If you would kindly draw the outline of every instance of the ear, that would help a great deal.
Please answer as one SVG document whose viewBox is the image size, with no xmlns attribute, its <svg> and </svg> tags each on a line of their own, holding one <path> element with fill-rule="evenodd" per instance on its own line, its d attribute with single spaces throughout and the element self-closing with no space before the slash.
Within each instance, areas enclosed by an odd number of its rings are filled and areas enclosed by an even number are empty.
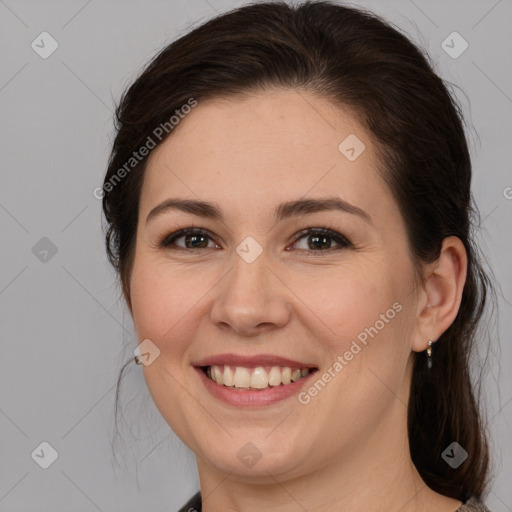
<svg viewBox="0 0 512 512">
<path fill-rule="evenodd" d="M 452 236 L 444 239 L 442 245 L 439 258 L 425 268 L 425 278 L 421 289 L 419 293 L 417 321 L 412 340 L 412 349 L 419 352 L 426 349 L 429 340 L 436 341 L 446 331 L 456 318 L 460 305 L 467 272 L 467 255 L 463 244 L 458 237 Z"/>
</svg>

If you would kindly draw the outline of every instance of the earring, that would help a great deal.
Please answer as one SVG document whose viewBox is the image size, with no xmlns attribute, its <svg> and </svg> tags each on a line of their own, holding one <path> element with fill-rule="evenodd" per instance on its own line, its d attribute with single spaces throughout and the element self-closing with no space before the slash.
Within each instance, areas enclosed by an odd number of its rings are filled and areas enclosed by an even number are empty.
<svg viewBox="0 0 512 512">
<path fill-rule="evenodd" d="M 431 358 L 432 352 L 432 342 L 430 339 L 428 342 L 428 347 L 426 351 L 427 353 L 427 368 L 430 370 L 432 367 L 432 356 Z"/>
</svg>

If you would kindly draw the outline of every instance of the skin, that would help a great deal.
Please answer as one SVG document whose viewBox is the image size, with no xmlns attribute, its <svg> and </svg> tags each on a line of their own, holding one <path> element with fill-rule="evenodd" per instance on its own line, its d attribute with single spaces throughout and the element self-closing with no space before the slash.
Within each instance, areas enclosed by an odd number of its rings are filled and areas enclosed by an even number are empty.
<svg viewBox="0 0 512 512">
<path fill-rule="evenodd" d="M 266 510 L 351 511 L 455 511 L 462 503 L 428 489 L 411 461 L 407 435 L 407 404 L 414 351 L 425 351 L 428 340 L 437 340 L 456 318 L 468 266 L 462 242 L 454 237 L 445 239 L 439 260 L 424 267 L 421 279 L 415 272 L 407 242 L 404 222 L 388 187 L 377 171 L 381 165 L 370 137 L 351 112 L 307 91 L 273 90 L 237 98 L 200 102 L 175 129 L 171 136 L 151 153 L 141 194 L 134 264 L 130 281 L 131 311 L 139 340 L 149 339 L 162 351 L 152 364 L 143 367 L 145 379 L 155 404 L 168 424 L 196 455 L 205 512 Z M 314 364 L 321 374 L 349 349 L 358 334 L 374 324 L 396 301 L 403 307 L 308 404 L 301 404 L 296 396 L 256 410 L 223 404 L 208 393 L 191 363 L 219 353 L 255 354 L 270 353 Z M 318 198 L 335 195 L 357 206 L 370 215 L 371 223 L 354 214 L 337 211 L 319 212 L 275 222 L 271 213 L 280 202 L 305 198 Z M 224 222 L 173 210 L 145 222 L 150 210 L 170 197 L 207 200 L 222 206 Z M 189 226 L 204 228 L 212 234 L 201 247 L 184 252 L 185 237 L 175 241 L 177 249 L 158 247 L 159 238 Z M 296 234 L 307 227 L 330 228 L 348 238 L 354 247 L 333 251 L 339 244 L 329 238 L 327 248 L 316 248 L 307 235 L 296 241 Z M 356 134 L 367 148 L 355 161 L 349 161 L 337 147 L 349 134 Z M 250 235 L 264 250 L 250 265 L 236 253 L 237 246 Z M 236 453 L 249 441 L 261 451 L 261 459 L 250 469 L 240 462 Z"/>
</svg>

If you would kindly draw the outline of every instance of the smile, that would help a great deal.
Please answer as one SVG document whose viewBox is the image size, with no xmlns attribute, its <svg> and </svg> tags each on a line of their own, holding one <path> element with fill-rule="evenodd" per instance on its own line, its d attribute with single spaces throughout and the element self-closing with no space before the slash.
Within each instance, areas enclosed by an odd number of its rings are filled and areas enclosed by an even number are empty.
<svg viewBox="0 0 512 512">
<path fill-rule="evenodd" d="M 209 379 L 218 384 L 232 389 L 259 390 L 267 389 L 271 387 L 284 386 L 297 381 L 309 374 L 311 368 L 298 368 L 274 366 L 269 366 L 265 367 L 259 366 L 254 368 L 239 366 L 234 367 L 227 365 L 211 365 L 213 366 L 202 367 Z"/>
</svg>

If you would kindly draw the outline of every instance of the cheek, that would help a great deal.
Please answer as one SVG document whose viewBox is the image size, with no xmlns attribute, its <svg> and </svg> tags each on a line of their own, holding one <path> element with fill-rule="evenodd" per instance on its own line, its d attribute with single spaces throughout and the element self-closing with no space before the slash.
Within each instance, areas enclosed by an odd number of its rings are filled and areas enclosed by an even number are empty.
<svg viewBox="0 0 512 512">
<path fill-rule="evenodd" d="M 408 269 L 404 267 L 400 273 L 388 263 L 375 259 L 366 265 L 358 264 L 331 273 L 330 279 L 324 278 L 314 283 L 321 285 L 298 291 L 297 296 L 308 297 L 307 304 L 317 315 L 319 330 L 316 337 L 319 351 L 323 351 L 326 357 L 324 361 L 326 371 L 333 376 L 333 386 L 329 385 L 329 391 L 318 400 L 318 413 L 335 405 L 367 417 L 370 424 L 379 415 L 394 396 L 390 389 L 397 393 L 402 385 L 403 375 L 410 352 L 409 334 L 413 319 L 407 298 L 409 288 Z M 341 418 L 340 424 L 334 421 L 336 428 L 351 429 Z M 306 286 L 306 280 L 301 278 L 302 286 Z M 351 389 L 349 395 L 344 391 Z"/>
<path fill-rule="evenodd" d="M 186 342 L 184 330 L 189 323 L 189 317 L 193 315 L 194 308 L 199 304 L 204 292 L 205 284 L 192 274 L 178 271 L 166 267 L 151 261 L 140 258 L 134 265 L 131 282 L 131 289 L 133 320 L 139 340 L 149 338 L 159 346 L 168 340 L 172 340 L 173 352 L 179 350 L 181 345 L 185 346 Z"/>
<path fill-rule="evenodd" d="M 204 294 L 204 278 L 202 283 L 194 276 L 166 268 L 160 268 L 159 264 L 141 258 L 134 265 L 131 282 L 133 320 L 139 342 L 148 338 L 160 349 L 160 354 L 151 365 L 142 367 L 146 383 L 155 405 L 165 420 L 182 440 L 188 440 L 193 429 L 189 422 L 190 418 L 197 417 L 195 401 L 189 399 L 191 395 L 183 393 L 183 382 L 186 382 L 187 368 L 186 352 L 197 328 L 194 316 L 198 314 L 201 298 Z"/>
<path fill-rule="evenodd" d="M 380 317 L 381 313 L 386 316 L 385 320 L 395 316 L 394 303 L 400 299 L 395 285 L 390 278 L 390 273 L 384 270 L 381 263 L 374 261 L 364 265 L 358 264 L 342 266 L 331 270 L 322 270 L 315 279 L 311 280 L 302 277 L 294 279 L 294 289 L 304 302 L 316 315 L 318 325 L 323 324 L 326 328 L 326 339 L 330 339 L 333 346 L 338 352 L 342 349 L 366 329 L 378 322 L 378 327 L 382 327 Z"/>
</svg>

